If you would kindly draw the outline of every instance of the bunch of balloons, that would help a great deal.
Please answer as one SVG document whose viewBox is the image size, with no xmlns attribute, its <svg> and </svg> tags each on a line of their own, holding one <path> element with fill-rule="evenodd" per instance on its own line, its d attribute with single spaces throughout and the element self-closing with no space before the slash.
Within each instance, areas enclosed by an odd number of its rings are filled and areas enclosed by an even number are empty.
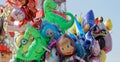
<svg viewBox="0 0 120 62">
<path fill-rule="evenodd" d="M 14 59 L 15 62 L 27 61 L 40 62 L 105 62 L 106 58 L 106 54 L 112 50 L 112 39 L 110 33 L 110 32 L 112 29 L 112 23 L 110 19 L 107 19 L 105 22 L 103 17 L 96 17 L 96 19 L 92 10 L 88 11 L 88 13 L 83 17 L 78 18 L 71 13 L 70 12 L 62 11 L 57 11 L 57 9 L 62 9 L 57 7 L 57 6 L 61 6 L 61 4 L 66 2 L 66 0 L 6 0 L 6 6 L 2 6 L 0 9 L 1 10 L 0 15 L 0 16 L 5 19 L 3 21 L 5 22 L 0 22 L 0 34 L 3 30 L 1 29 L 5 29 L 11 36 L 10 38 L 13 38 L 13 45 L 17 46 L 16 47 L 16 49 Z M 3 23 L 6 23 L 6 26 L 3 26 Z M 38 5 L 40 5 L 40 8 L 38 8 Z M 69 15 L 70 19 L 68 17 Z M 17 32 L 18 34 L 15 33 Z"/>
</svg>

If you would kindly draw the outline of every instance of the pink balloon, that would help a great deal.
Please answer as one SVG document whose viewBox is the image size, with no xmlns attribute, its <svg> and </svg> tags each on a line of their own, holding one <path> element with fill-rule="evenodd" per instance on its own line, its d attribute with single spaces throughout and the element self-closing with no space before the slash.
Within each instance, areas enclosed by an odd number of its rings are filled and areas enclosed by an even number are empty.
<svg viewBox="0 0 120 62">
<path fill-rule="evenodd" d="M 105 41 L 105 48 L 103 49 L 105 52 L 106 53 L 110 52 L 112 49 L 112 40 L 111 36 L 109 32 L 106 33 L 108 34 L 104 37 Z"/>
<path fill-rule="evenodd" d="M 100 46 L 98 42 L 99 41 L 94 40 L 94 44 L 92 48 L 92 55 L 94 56 L 98 56 L 100 52 Z"/>
</svg>

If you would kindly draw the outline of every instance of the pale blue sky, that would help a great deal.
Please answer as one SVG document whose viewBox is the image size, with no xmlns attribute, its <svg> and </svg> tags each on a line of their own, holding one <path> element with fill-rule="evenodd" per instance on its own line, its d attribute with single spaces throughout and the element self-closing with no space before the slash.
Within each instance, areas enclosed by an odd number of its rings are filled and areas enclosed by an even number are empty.
<svg viewBox="0 0 120 62">
<path fill-rule="evenodd" d="M 120 15 L 120 0 L 67 0 L 67 11 L 72 12 L 74 14 L 78 14 L 80 17 L 81 12 L 83 17 L 86 13 L 87 12 L 91 9 L 94 11 L 95 16 L 103 16 L 105 21 L 106 18 L 110 18 L 111 19 L 113 24 L 113 28 L 111 32 L 113 43 L 113 47 L 112 51 L 107 54 L 107 61 L 105 62 L 120 62 L 120 23 L 119 25 L 120 21 L 119 22 Z"/>
<path fill-rule="evenodd" d="M 91 8 L 94 12 L 95 16 L 103 16 L 105 21 L 106 18 L 110 18 L 111 19 L 113 24 L 113 28 L 111 32 L 112 37 L 113 41 L 113 47 L 112 51 L 107 54 L 107 58 L 106 62 L 120 62 L 120 23 L 119 25 L 120 21 L 119 19 L 120 17 L 120 0 L 67 0 L 67 11 L 72 12 L 74 14 L 78 14 L 76 15 L 80 16 L 81 12 L 83 17 Z M 4 0 L 0 0 L 0 5 L 3 4 L 4 4 Z"/>
</svg>

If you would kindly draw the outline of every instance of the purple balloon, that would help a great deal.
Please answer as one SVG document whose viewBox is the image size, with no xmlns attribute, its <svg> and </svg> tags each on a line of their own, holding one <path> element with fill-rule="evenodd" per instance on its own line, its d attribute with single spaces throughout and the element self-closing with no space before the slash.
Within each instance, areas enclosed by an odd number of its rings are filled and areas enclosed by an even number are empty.
<svg viewBox="0 0 120 62">
<path fill-rule="evenodd" d="M 106 33 L 108 34 L 104 37 L 105 41 L 105 48 L 103 50 L 107 53 L 111 51 L 112 49 L 112 40 L 111 36 L 109 32 Z"/>
</svg>

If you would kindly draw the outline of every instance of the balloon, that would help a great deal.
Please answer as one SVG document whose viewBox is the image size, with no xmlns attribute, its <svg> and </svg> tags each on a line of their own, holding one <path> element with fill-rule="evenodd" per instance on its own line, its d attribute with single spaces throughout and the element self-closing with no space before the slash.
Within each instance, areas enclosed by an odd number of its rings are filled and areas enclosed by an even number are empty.
<svg viewBox="0 0 120 62">
<path fill-rule="evenodd" d="M 25 16 L 24 12 L 20 9 L 16 7 L 16 8 L 13 9 L 11 13 L 12 17 L 17 21 L 22 21 L 25 17 Z"/>
<path fill-rule="evenodd" d="M 100 52 L 100 47 L 98 41 L 94 39 L 94 45 L 92 47 L 92 55 L 94 56 L 98 56 Z"/>
<path fill-rule="evenodd" d="M 91 27 L 95 24 L 94 18 L 94 14 L 92 10 L 90 10 L 85 16 L 83 19 L 82 24 L 82 26 L 85 32 L 88 32 Z"/>
<path fill-rule="evenodd" d="M 100 46 L 100 50 L 101 49 L 105 48 L 105 39 L 103 37 L 99 37 L 98 41 Z"/>
<path fill-rule="evenodd" d="M 82 17 L 79 17 L 78 20 L 79 23 L 82 24 Z"/>
<path fill-rule="evenodd" d="M 61 32 L 57 26 L 48 22 L 43 21 L 42 25 L 43 23 L 41 30 L 42 37 L 43 36 L 46 38 L 53 38 L 57 40 L 61 35 L 60 32 L 61 34 Z"/>
<path fill-rule="evenodd" d="M 97 57 L 91 57 L 89 62 L 101 62 L 101 60 Z"/>
<path fill-rule="evenodd" d="M 63 34 L 58 40 L 56 44 L 56 47 L 60 55 L 67 57 L 72 56 L 75 52 L 76 50 L 74 41 L 66 34 Z"/>
<path fill-rule="evenodd" d="M 17 51 L 16 53 L 18 54 L 16 56 L 21 59 L 24 60 L 38 60 L 36 61 L 40 62 L 40 58 L 41 58 L 47 49 L 46 47 L 47 47 L 46 39 L 44 38 L 43 37 L 36 29 L 30 26 L 26 28 L 28 29 L 26 30 L 23 38 L 21 41 L 21 45 Z M 23 53 L 22 50 L 24 46 L 25 48 L 25 46 L 28 42 L 30 36 L 31 36 L 35 39 L 34 40 L 28 48 L 26 53 Z M 23 56 L 23 54 L 24 54 L 24 55 Z"/>
<path fill-rule="evenodd" d="M 101 49 L 101 52 L 99 58 L 101 61 L 102 62 L 106 62 L 106 54 L 103 49 L 102 51 Z"/>
<path fill-rule="evenodd" d="M 107 29 L 107 31 L 113 30 L 112 29 L 112 23 L 110 19 L 108 18 L 104 23 Z"/>
<path fill-rule="evenodd" d="M 31 36 L 30 38 L 27 43 L 27 44 L 23 46 L 22 52 L 24 53 L 27 52 L 27 51 L 33 40 Z M 19 47 L 17 48 L 21 47 L 22 44 L 21 41 L 22 40 L 24 35 L 22 34 L 20 34 L 16 39 L 16 45 Z"/>
<path fill-rule="evenodd" d="M 81 36 L 85 35 L 85 34 L 80 24 L 75 17 L 75 23 L 76 31 L 77 35 Z"/>
<path fill-rule="evenodd" d="M 73 34 L 76 34 L 76 32 L 75 21 L 73 25 L 72 26 L 71 28 L 70 26 L 69 32 Z"/>
<path fill-rule="evenodd" d="M 44 20 L 46 20 L 57 25 L 58 25 L 58 28 L 59 26 L 62 31 L 62 33 L 66 33 L 64 32 L 71 27 L 73 25 L 74 21 L 74 16 L 70 13 L 66 12 L 62 12 L 65 14 L 70 16 L 71 18 L 71 20 L 65 20 L 63 17 L 56 14 L 51 11 L 54 10 L 55 10 L 57 6 L 57 4 L 51 0 L 45 0 L 44 5 L 44 12 L 45 16 Z"/>
<path fill-rule="evenodd" d="M 105 48 L 103 49 L 105 52 L 106 53 L 110 52 L 112 49 L 112 40 L 111 36 L 109 32 L 106 33 L 108 34 L 104 37 L 105 43 Z"/>
<path fill-rule="evenodd" d="M 50 52 L 46 52 L 45 58 L 45 62 L 59 62 L 60 60 L 58 53 L 56 49 L 56 41 L 54 40 L 53 41 L 52 40 L 48 46 L 49 50 L 50 48 Z"/>
<path fill-rule="evenodd" d="M 85 52 L 82 45 L 81 46 L 81 41 L 77 39 L 77 38 L 74 34 L 70 33 L 67 34 L 74 40 L 76 47 L 76 53 L 78 57 L 83 58 L 85 54 L 83 53 Z"/>
</svg>

